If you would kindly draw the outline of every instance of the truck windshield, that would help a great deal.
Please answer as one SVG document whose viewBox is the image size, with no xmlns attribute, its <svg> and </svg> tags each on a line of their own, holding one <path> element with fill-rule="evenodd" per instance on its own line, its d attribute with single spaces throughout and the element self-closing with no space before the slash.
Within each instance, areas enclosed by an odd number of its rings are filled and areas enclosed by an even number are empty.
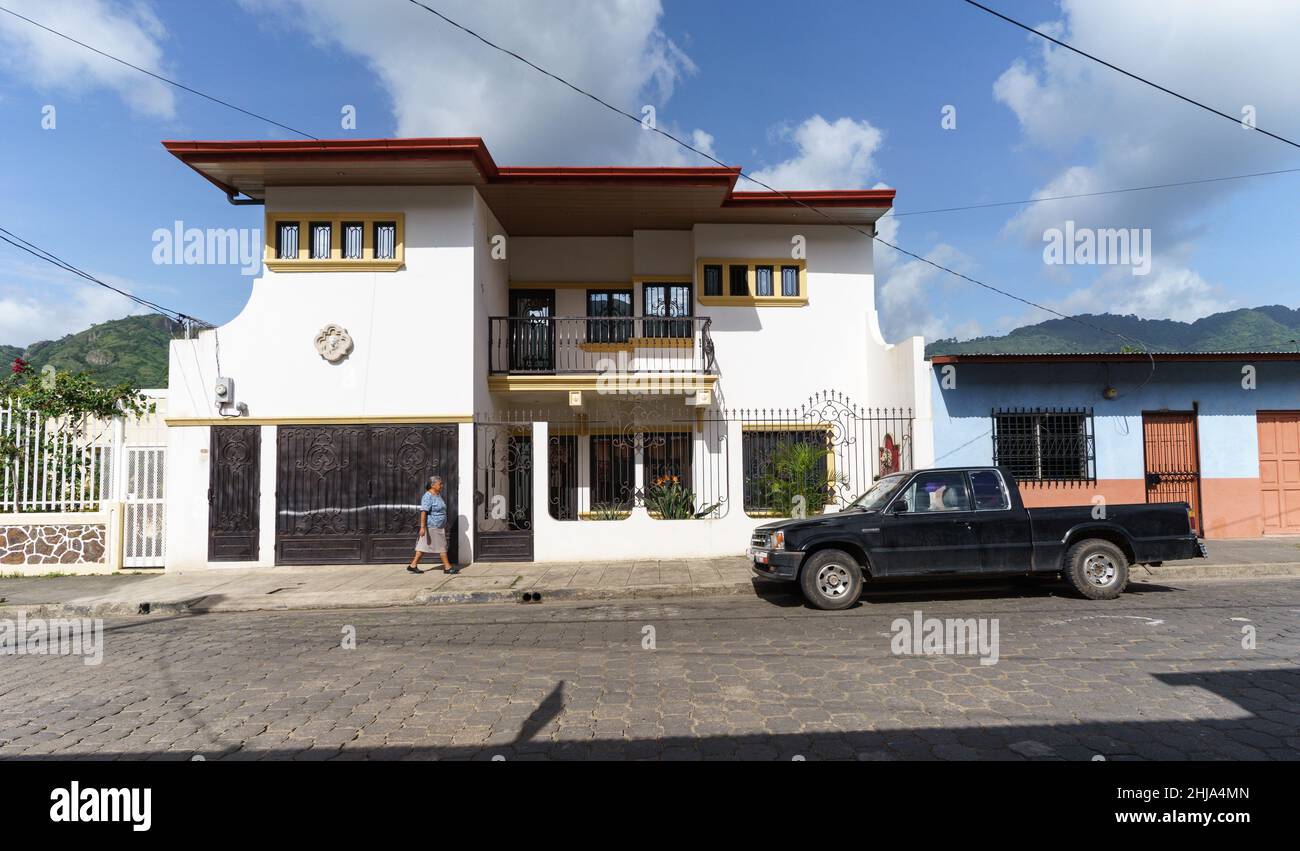
<svg viewBox="0 0 1300 851">
<path fill-rule="evenodd" d="M 856 509 L 871 511 L 880 509 L 889 499 L 895 489 L 907 478 L 907 474 L 894 474 L 880 478 L 865 492 L 858 497 L 843 510 Z"/>
</svg>

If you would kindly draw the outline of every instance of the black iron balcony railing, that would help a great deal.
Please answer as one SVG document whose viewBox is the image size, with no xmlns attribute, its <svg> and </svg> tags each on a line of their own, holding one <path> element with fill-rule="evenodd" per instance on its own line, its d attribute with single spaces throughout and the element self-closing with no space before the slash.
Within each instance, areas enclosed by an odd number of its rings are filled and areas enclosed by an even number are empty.
<svg viewBox="0 0 1300 851">
<path fill-rule="evenodd" d="M 489 317 L 489 373 L 497 374 L 586 374 L 617 370 L 624 372 L 663 374 L 711 373 L 715 371 L 714 350 L 709 330 L 711 321 L 708 317 L 627 316 L 623 317 Z"/>
</svg>

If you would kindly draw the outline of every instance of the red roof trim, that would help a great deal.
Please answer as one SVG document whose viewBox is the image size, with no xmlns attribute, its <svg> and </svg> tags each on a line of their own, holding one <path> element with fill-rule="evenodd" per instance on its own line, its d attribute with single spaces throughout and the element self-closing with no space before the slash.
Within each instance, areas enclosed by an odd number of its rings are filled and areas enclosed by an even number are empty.
<svg viewBox="0 0 1300 851">
<path fill-rule="evenodd" d="M 283 161 L 342 160 L 434 160 L 471 159 L 485 180 L 492 180 L 498 175 L 498 169 L 482 139 L 474 137 L 449 138 L 374 139 L 243 141 L 163 141 L 163 147 L 193 168 L 194 161 L 220 161 L 274 159 Z"/>
<path fill-rule="evenodd" d="M 972 364 L 1072 363 L 1129 362 L 1149 363 L 1151 359 L 1161 362 L 1221 362 L 1254 361 L 1300 361 L 1300 352 L 1190 352 L 1180 353 L 1156 352 L 1152 354 L 1123 352 L 1119 353 L 994 354 L 933 355 L 928 359 L 935 365 L 966 363 Z"/>
<path fill-rule="evenodd" d="M 896 191 L 892 189 L 878 190 L 835 190 L 776 192 L 734 192 L 724 205 L 732 207 L 786 207 L 793 206 L 840 207 L 876 207 L 887 208 L 893 205 Z"/>
<path fill-rule="evenodd" d="M 496 183 L 533 184 L 594 183 L 617 185 L 643 185 L 647 183 L 661 185 L 721 186 L 730 190 L 735 184 L 742 170 L 738 167 L 501 167 Z"/>
<path fill-rule="evenodd" d="M 894 190 L 835 190 L 780 193 L 733 191 L 742 170 L 738 167 L 497 167 L 481 137 L 447 138 L 293 140 L 163 141 L 164 148 L 227 193 L 236 191 L 205 174 L 195 163 L 205 162 L 271 159 L 282 161 L 407 160 L 418 161 L 470 158 L 486 182 L 517 184 L 603 184 L 615 186 L 713 186 L 728 190 L 722 206 L 739 207 L 890 207 L 896 194 Z"/>
</svg>

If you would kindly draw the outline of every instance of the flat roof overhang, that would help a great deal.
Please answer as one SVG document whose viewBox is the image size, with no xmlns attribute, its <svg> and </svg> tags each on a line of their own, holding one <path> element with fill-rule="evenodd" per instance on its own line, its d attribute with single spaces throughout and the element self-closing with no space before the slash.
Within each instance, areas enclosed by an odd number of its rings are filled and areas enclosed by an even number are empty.
<svg viewBox="0 0 1300 851">
<path fill-rule="evenodd" d="M 844 224 L 871 226 L 894 202 L 894 189 L 783 192 L 735 192 L 740 167 L 498 167 L 480 138 L 452 138 L 285 141 L 164 141 L 164 148 L 227 194 L 264 200 L 269 186 L 476 186 L 507 232 L 515 236 L 629 235 L 636 229 L 688 229 L 698 223 Z"/>
</svg>

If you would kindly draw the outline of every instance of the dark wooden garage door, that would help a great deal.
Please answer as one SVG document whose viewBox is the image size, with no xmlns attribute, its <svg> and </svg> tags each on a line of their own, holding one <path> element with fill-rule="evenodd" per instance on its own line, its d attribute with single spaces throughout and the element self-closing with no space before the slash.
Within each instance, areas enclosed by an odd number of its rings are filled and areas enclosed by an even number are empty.
<svg viewBox="0 0 1300 851">
<path fill-rule="evenodd" d="M 429 475 L 441 475 L 444 481 L 443 496 L 447 503 L 449 559 L 456 561 L 457 426 L 453 425 L 342 425 L 334 426 L 281 426 L 277 433 L 277 479 L 276 560 L 278 564 L 401 563 L 411 558 L 418 525 L 419 502 Z"/>
</svg>

